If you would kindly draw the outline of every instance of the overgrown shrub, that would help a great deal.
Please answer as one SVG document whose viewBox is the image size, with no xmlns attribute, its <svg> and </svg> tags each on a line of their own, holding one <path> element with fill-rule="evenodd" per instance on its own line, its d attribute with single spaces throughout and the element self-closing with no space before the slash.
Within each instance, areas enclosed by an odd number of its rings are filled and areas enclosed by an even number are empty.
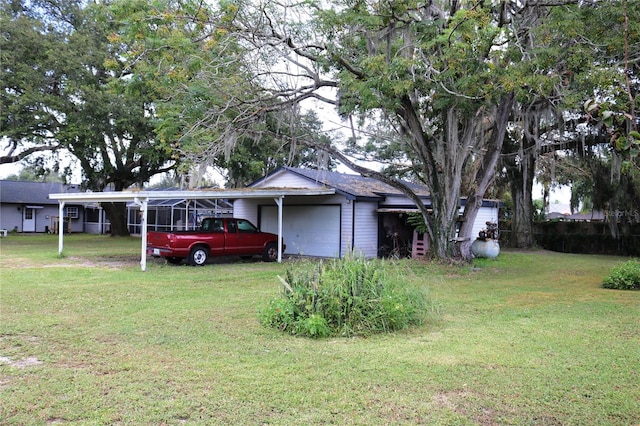
<svg viewBox="0 0 640 426">
<path fill-rule="evenodd" d="M 291 334 L 316 338 L 334 336 L 368 335 L 398 330 L 423 323 L 429 310 L 429 303 L 426 290 L 412 284 L 401 275 L 396 265 L 388 261 L 376 259 L 371 261 L 356 255 L 351 255 L 341 259 L 322 261 L 316 264 L 302 263 L 291 266 L 287 271 L 285 278 L 279 277 L 283 286 L 280 296 L 272 300 L 260 313 L 260 320 L 263 325 L 279 329 Z"/>
<path fill-rule="evenodd" d="M 603 287 L 612 289 L 631 290 L 640 290 L 640 261 L 634 259 L 613 267 L 608 276 L 604 278 Z"/>
</svg>

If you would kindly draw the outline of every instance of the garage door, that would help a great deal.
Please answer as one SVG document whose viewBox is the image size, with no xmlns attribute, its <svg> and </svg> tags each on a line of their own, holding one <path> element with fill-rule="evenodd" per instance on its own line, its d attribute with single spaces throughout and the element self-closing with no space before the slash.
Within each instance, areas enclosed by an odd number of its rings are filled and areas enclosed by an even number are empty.
<svg viewBox="0 0 640 426">
<path fill-rule="evenodd" d="M 283 208 L 283 238 L 287 247 L 285 253 L 314 256 L 333 257 L 338 257 L 340 252 L 340 206 L 335 205 L 325 206 L 285 206 Z M 260 226 L 262 231 L 277 233 L 277 206 L 262 206 L 261 211 Z"/>
</svg>

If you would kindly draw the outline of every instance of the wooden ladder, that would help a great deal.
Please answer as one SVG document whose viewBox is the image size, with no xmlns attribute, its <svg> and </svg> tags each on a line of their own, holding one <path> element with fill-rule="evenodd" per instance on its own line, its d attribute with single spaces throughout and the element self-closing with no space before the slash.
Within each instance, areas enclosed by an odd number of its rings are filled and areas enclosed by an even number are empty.
<svg viewBox="0 0 640 426">
<path fill-rule="evenodd" d="M 413 234 L 412 245 L 412 257 L 415 258 L 423 257 L 426 253 L 429 247 L 428 242 L 427 235 L 426 233 L 422 234 L 414 230 Z"/>
</svg>

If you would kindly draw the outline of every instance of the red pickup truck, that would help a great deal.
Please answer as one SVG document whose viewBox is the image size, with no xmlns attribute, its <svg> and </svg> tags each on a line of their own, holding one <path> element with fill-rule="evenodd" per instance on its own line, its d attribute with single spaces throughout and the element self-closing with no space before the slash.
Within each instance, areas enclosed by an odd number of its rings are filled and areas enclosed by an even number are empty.
<svg viewBox="0 0 640 426">
<path fill-rule="evenodd" d="M 277 247 L 278 235 L 262 232 L 250 222 L 244 219 L 230 218 L 204 218 L 199 229 L 188 231 L 179 231 L 167 232 L 149 231 L 147 237 L 147 253 L 155 257 L 165 257 L 169 263 L 177 264 L 187 259 L 188 263 L 195 266 L 205 265 L 210 256 L 226 256 L 235 255 L 245 257 L 261 255 L 264 261 L 277 261 L 278 252 Z M 285 247 L 283 243 L 283 253 Z"/>
</svg>

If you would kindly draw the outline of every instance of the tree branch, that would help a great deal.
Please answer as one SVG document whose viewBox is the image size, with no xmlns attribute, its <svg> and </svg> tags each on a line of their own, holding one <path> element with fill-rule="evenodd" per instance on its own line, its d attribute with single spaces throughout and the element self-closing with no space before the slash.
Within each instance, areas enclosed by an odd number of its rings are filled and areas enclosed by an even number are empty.
<svg viewBox="0 0 640 426">
<path fill-rule="evenodd" d="M 20 161 L 32 154 L 38 152 L 51 151 L 55 151 L 61 148 L 60 144 L 51 146 L 45 145 L 47 146 L 40 146 L 28 148 L 17 154 L 13 155 L 0 156 L 0 164 L 6 164 L 15 163 Z"/>
</svg>

